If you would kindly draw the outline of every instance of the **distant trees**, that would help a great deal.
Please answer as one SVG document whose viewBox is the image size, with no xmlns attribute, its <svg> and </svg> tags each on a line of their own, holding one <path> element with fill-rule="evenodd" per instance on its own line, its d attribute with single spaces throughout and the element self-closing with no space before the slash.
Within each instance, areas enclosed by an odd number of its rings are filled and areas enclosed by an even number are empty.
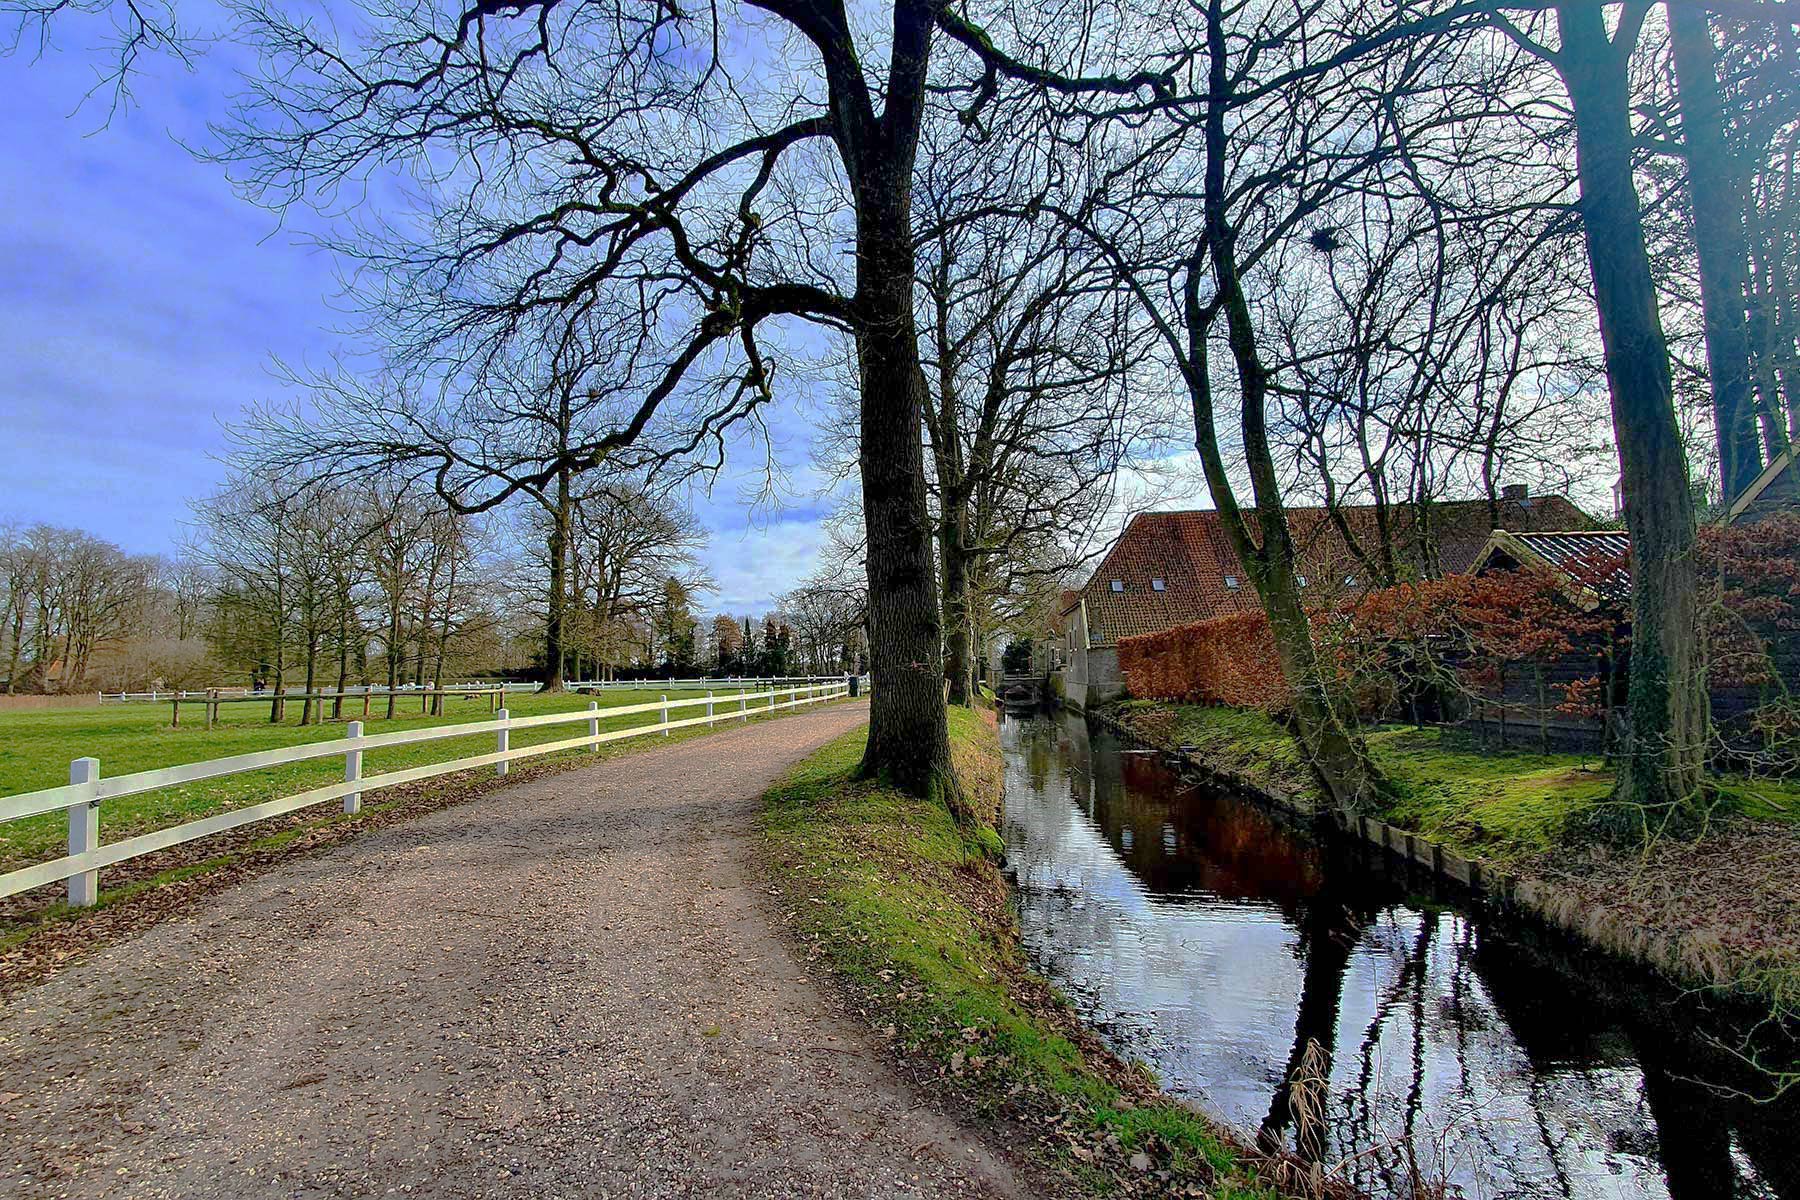
<svg viewBox="0 0 1800 1200">
<path fill-rule="evenodd" d="M 39 524 L 22 530 L 0 529 L 0 663 L 4 664 L 7 693 L 88 691 L 101 658 L 130 638 L 151 632 L 162 600 L 160 564 L 153 558 L 125 554 L 119 547 L 80 531 Z"/>
<path fill-rule="evenodd" d="M 1120 473 L 1170 433 L 1161 393 L 1142 368 L 1152 342 L 1146 325 L 1134 319 L 1104 257 L 1072 231 L 1052 221 L 1020 222 L 1006 210 L 1025 207 L 1039 173 L 1009 143 L 981 152 L 940 152 L 921 165 L 917 204 L 922 342 L 927 393 L 924 418 L 937 527 L 948 697 L 952 704 L 972 704 L 975 660 L 995 605 L 1040 581 L 1057 581 L 1077 567 L 1116 508 Z M 935 126 L 928 132 L 941 140 L 962 136 Z"/>
</svg>

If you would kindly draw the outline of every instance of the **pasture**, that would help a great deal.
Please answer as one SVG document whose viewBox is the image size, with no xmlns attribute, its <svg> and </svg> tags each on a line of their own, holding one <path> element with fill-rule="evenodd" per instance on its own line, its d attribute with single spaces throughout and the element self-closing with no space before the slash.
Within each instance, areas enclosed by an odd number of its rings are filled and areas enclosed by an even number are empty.
<svg viewBox="0 0 1800 1200">
<path fill-rule="evenodd" d="M 223 704 L 219 724 L 206 730 L 198 702 L 193 706 L 195 721 L 184 712 L 180 728 L 171 727 L 167 703 L 134 703 L 76 708 L 0 712 L 0 797 L 67 783 L 70 760 L 88 755 L 99 760 L 102 777 L 342 737 L 349 719 L 361 719 L 361 699 L 345 704 L 345 719 L 300 726 L 300 704 L 290 702 L 285 723 L 270 724 L 268 704 Z M 343 761 L 336 756 L 108 800 L 102 810 L 102 840 L 110 841 L 342 779 Z M 68 823 L 59 810 L 0 825 L 0 872 L 63 853 Z M 441 716 L 419 715 L 417 698 L 407 698 L 395 720 L 383 720 L 384 703 L 378 699 L 364 728 L 368 734 L 492 720 L 486 695 L 468 699 L 450 696 Z M 483 733 L 431 743 L 369 751 L 363 765 L 367 775 L 493 750 L 493 734 Z M 590 695 L 513 693 L 504 703 L 514 717 L 583 710 L 593 701 L 605 709 L 655 702 L 663 693 L 620 689 Z M 515 731 L 512 746 L 521 747 L 572 736 L 567 725 Z M 602 732 L 659 722 L 652 712 L 600 718 Z M 718 691 L 720 717 L 736 713 L 738 689 Z M 668 691 L 670 701 L 705 696 L 705 690 Z M 689 709 L 676 717 L 697 715 Z"/>
</svg>

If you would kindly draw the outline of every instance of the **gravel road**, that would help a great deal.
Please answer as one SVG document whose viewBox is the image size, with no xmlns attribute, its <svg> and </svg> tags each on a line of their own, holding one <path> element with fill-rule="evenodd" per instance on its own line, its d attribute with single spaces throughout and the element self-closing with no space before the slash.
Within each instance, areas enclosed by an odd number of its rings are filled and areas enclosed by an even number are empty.
<svg viewBox="0 0 1800 1200">
<path fill-rule="evenodd" d="M 779 911 L 754 874 L 756 798 L 790 763 L 867 718 L 864 705 L 838 705 L 549 776 L 299 859 L 236 887 L 15 997 L 0 1016 L 0 1195 L 107 1197 L 1011 1196 L 1026 1190 L 983 1140 L 925 1104 L 889 1067 L 872 1035 L 848 1017 L 781 934 Z"/>
</svg>

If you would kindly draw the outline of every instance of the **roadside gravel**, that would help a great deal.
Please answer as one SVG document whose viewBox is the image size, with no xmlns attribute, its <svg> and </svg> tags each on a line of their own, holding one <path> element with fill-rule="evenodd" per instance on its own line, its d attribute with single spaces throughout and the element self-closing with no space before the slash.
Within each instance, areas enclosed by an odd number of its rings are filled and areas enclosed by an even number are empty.
<svg viewBox="0 0 1800 1200">
<path fill-rule="evenodd" d="M 1007 1196 L 1023 1194 L 1006 1161 L 899 1080 L 873 1039 L 806 970 L 752 866 L 758 797 L 785 767 L 866 719 L 866 706 L 843 704 L 536 779 L 354 840 L 263 874 L 13 996 L 0 1014 L 0 1195 L 27 1197 L 298 1197 L 396 1195 L 462 1197 L 738 1196 L 743 1197 Z"/>
</svg>

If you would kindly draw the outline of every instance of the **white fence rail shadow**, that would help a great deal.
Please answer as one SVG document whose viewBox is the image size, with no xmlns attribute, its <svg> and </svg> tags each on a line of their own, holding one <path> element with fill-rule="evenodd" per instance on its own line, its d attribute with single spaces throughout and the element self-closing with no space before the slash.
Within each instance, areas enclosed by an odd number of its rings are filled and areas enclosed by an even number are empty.
<svg viewBox="0 0 1800 1200">
<path fill-rule="evenodd" d="M 0 798 L 0 824 L 61 809 L 68 813 L 67 855 L 0 875 L 0 898 L 66 879 L 69 904 L 82 907 L 97 902 L 99 870 L 136 857 L 311 806 L 341 800 L 346 813 L 357 813 L 364 793 L 427 778 L 489 766 L 504 776 L 513 761 L 631 738 L 776 713 L 851 695 L 851 680 L 841 677 L 828 682 L 799 683 L 783 688 L 670 701 L 666 695 L 654 702 L 604 708 L 591 702 L 586 710 L 518 717 L 501 708 L 494 719 L 364 736 L 361 721 L 349 722 L 347 737 L 102 778 L 97 758 L 75 758 L 67 785 Z M 103 845 L 99 841 L 101 806 L 104 801 L 198 781 L 332 757 L 345 759 L 344 781 L 212 815 Z M 361 768 L 366 751 L 483 734 L 495 737 L 494 752 L 364 776 Z M 509 744 L 511 731 L 585 722 L 582 735 L 513 749 Z M 658 721 L 602 733 L 599 727 L 602 718 L 657 713 Z M 673 720 L 671 712 L 701 708 L 702 714 Z"/>
</svg>

